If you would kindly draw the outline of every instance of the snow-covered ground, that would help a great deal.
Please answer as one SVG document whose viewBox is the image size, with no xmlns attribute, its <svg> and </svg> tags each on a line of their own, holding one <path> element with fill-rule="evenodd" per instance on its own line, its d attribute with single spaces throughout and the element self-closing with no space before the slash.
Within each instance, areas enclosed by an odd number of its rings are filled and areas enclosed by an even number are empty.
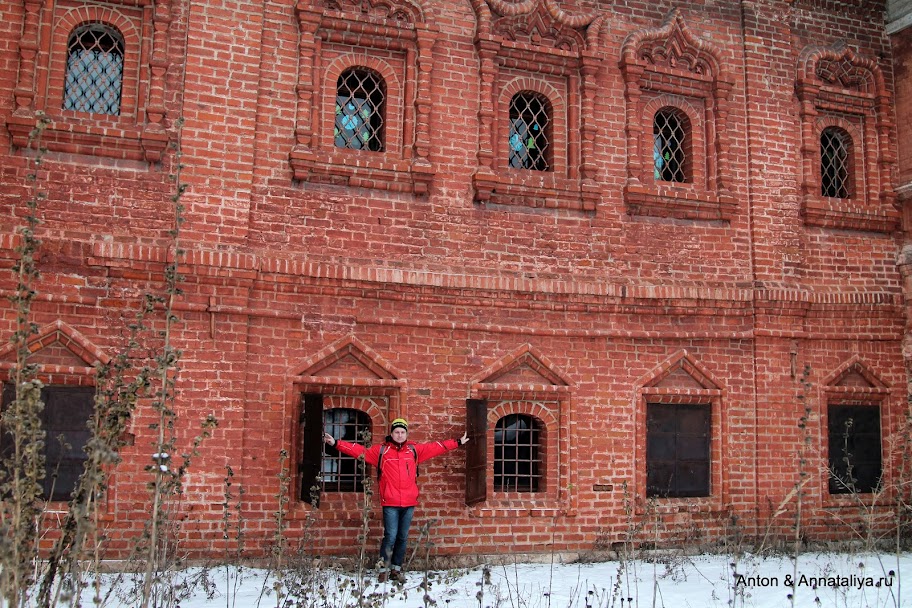
<svg viewBox="0 0 912 608">
<path fill-rule="evenodd" d="M 753 556 L 734 557 L 722 555 L 678 556 L 656 561 L 612 561 L 595 563 L 539 564 L 520 563 L 447 571 L 409 572 L 404 587 L 376 583 L 374 575 L 365 577 L 365 606 L 397 608 L 432 606 L 451 608 L 527 608 L 666 607 L 670 608 L 751 607 L 833 607 L 862 608 L 912 606 L 912 555 L 823 553 L 799 555 L 797 563 L 787 556 L 762 558 Z M 206 584 L 199 583 L 179 604 L 180 608 L 223 606 L 230 608 L 293 606 L 329 608 L 357 605 L 357 582 L 351 573 L 327 569 L 284 602 L 276 600 L 275 579 L 263 570 L 216 567 L 205 570 Z M 195 570 L 183 573 L 175 580 L 198 579 L 203 571 Z M 109 606 L 132 606 L 136 603 L 126 599 L 105 603 Z"/>
</svg>

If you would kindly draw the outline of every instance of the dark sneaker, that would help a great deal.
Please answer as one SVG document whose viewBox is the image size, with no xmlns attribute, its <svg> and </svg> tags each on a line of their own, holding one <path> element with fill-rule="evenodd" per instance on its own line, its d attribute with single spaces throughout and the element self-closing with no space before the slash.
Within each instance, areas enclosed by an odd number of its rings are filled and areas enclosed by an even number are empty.
<svg viewBox="0 0 912 608">
<path fill-rule="evenodd" d="M 387 582 L 388 572 L 385 570 L 379 572 L 377 579 L 379 583 Z"/>
<path fill-rule="evenodd" d="M 404 573 L 400 570 L 393 570 L 391 573 L 392 580 L 399 585 L 404 585 L 406 582 L 406 577 Z"/>
</svg>

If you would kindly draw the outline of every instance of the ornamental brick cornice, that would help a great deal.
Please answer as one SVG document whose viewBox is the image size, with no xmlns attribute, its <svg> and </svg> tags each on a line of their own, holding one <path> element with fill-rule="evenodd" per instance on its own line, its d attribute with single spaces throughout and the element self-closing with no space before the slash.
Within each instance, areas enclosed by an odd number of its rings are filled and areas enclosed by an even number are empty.
<svg viewBox="0 0 912 608">
<path fill-rule="evenodd" d="M 673 9 L 662 26 L 637 31 L 629 34 L 622 47 L 620 65 L 625 74 L 629 71 L 639 72 L 648 69 L 675 72 L 690 78 L 702 79 L 709 77 L 714 81 L 729 85 L 721 88 L 726 91 L 730 90 L 734 82 L 732 77 L 723 67 L 721 50 L 710 42 L 699 38 L 691 32 L 679 10 Z"/>
</svg>

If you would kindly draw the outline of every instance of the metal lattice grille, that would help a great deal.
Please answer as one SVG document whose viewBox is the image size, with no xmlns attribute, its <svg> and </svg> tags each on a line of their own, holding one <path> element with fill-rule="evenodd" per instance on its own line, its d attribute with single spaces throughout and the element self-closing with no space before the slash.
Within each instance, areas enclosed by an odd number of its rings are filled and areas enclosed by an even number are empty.
<svg viewBox="0 0 912 608">
<path fill-rule="evenodd" d="M 69 37 L 63 108 L 67 110 L 113 115 L 119 115 L 120 111 L 123 76 L 124 45 L 120 34 L 110 27 L 100 24 L 90 24 L 76 29 Z"/>
<path fill-rule="evenodd" d="M 849 186 L 849 160 L 850 138 L 845 132 L 834 128 L 827 128 L 821 134 L 821 196 L 840 198 L 846 198 L 850 197 Z"/>
<path fill-rule="evenodd" d="M 372 151 L 382 151 L 384 147 L 383 136 L 384 122 L 385 84 L 382 78 L 372 71 L 361 69 L 349 69 L 341 74 L 337 83 L 337 96 L 335 110 L 334 139 L 336 147 Z"/>
<path fill-rule="evenodd" d="M 509 142 L 509 167 L 542 171 L 551 171 L 549 159 L 551 143 L 550 138 L 551 112 L 547 99 L 540 95 L 529 92 L 522 92 L 512 98 L 509 110 L 510 123 Z"/>
<path fill-rule="evenodd" d="M 337 492 L 359 492 L 363 490 L 363 481 L 366 473 L 363 462 L 339 452 L 335 449 L 325 445 L 321 471 L 324 491 Z M 368 444 L 371 435 L 370 418 L 366 413 L 353 409 L 340 408 L 323 411 L 324 430 L 336 438 L 355 443 Z"/>
<path fill-rule="evenodd" d="M 689 181 L 689 176 L 686 168 L 687 164 L 688 132 L 687 123 L 676 110 L 660 110 L 655 116 L 653 130 L 654 148 L 653 152 L 654 162 L 654 178 L 659 181 L 677 182 L 681 183 Z"/>
<path fill-rule="evenodd" d="M 512 414 L 499 419 L 496 425 L 494 436 L 494 491 L 535 492 L 539 490 L 541 477 L 540 470 L 540 430 L 534 419 L 528 415 Z"/>
</svg>

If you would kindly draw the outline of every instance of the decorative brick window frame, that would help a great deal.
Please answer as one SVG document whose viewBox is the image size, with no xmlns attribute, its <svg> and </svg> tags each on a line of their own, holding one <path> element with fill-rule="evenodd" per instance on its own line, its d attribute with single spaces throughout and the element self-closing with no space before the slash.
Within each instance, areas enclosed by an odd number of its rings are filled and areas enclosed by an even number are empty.
<svg viewBox="0 0 912 608">
<path fill-rule="evenodd" d="M 30 363 L 37 365 L 37 378 L 47 386 L 95 387 L 96 383 L 96 365 L 109 363 L 111 358 L 84 335 L 66 323 L 58 320 L 42 327 L 28 339 L 27 345 L 30 355 Z M 16 358 L 16 344 L 10 343 L 0 349 L 0 385 L 13 380 Z M 113 519 L 113 506 L 116 502 L 117 483 L 113 480 L 107 486 L 98 503 L 100 517 L 107 522 Z M 50 501 L 48 505 L 49 512 L 65 512 L 68 507 L 68 501 Z M 133 435 L 128 433 L 124 438 L 128 446 L 132 445 Z"/>
<path fill-rule="evenodd" d="M 571 434 L 571 396 L 573 387 L 549 361 L 527 344 L 488 368 L 471 381 L 470 400 L 485 410 L 486 430 L 471 438 L 484 443 L 486 467 L 484 474 L 484 499 L 473 502 L 472 514 L 479 517 L 521 516 L 548 517 L 560 514 L 573 515 L 576 509 L 575 480 L 576 473 L 573 460 L 573 444 Z M 520 414 L 532 417 L 539 426 L 541 468 L 540 489 L 534 492 L 511 492 L 495 491 L 493 470 L 494 454 L 493 434 L 498 420 L 510 414 Z"/>
<path fill-rule="evenodd" d="M 160 161 L 169 141 L 164 125 L 164 81 L 168 67 L 167 38 L 170 21 L 170 2 L 166 0 L 116 0 L 95 4 L 87 4 L 73 0 L 60 0 L 47 8 L 42 0 L 24 0 L 23 35 L 19 45 L 19 69 L 15 92 L 15 110 L 6 122 L 15 147 L 25 148 L 41 114 L 51 120 L 42 137 L 42 145 L 53 151 L 143 161 L 154 163 Z M 76 28 L 87 23 L 99 23 L 114 28 L 124 37 L 124 62 L 120 115 L 113 115 L 63 110 L 64 81 L 66 76 L 69 36 Z"/>
<path fill-rule="evenodd" d="M 889 136 L 893 129 L 891 98 L 882 72 L 876 60 L 861 56 L 841 42 L 829 47 L 812 46 L 803 50 L 799 59 L 796 89 L 800 104 L 802 173 L 801 178 L 802 211 L 806 225 L 828 228 L 882 232 L 892 232 L 899 228 L 900 216 L 891 182 L 895 159 Z M 855 187 L 849 198 L 824 197 L 821 193 L 820 154 L 820 135 L 829 126 L 839 126 L 852 136 L 854 153 L 850 160 L 851 180 Z"/>
<path fill-rule="evenodd" d="M 524 0 L 518 3 L 499 0 L 471 0 L 478 18 L 476 44 L 480 59 L 480 133 L 477 157 L 478 167 L 473 178 L 476 202 L 498 204 L 594 211 L 600 196 L 594 154 L 596 130 L 594 123 L 594 101 L 597 95 L 598 43 L 603 16 L 589 15 L 572 16 L 562 10 L 554 0 Z M 546 96 L 551 106 L 552 168 L 548 171 L 509 168 L 509 109 L 512 96 L 522 91 L 531 91 Z"/>
<path fill-rule="evenodd" d="M 730 146 L 726 130 L 730 93 L 734 85 L 733 79 L 723 67 L 722 52 L 712 44 L 692 34 L 679 10 L 675 8 L 660 28 L 641 30 L 630 35 L 623 44 L 620 65 L 625 83 L 628 158 L 626 183 L 624 193 L 628 213 L 633 215 L 667 217 L 694 220 L 730 220 L 738 207 L 729 189 L 731 174 L 727 152 Z M 656 112 L 668 106 L 686 114 L 690 122 L 691 152 L 689 182 L 658 182 L 654 177 L 653 138 L 653 123 Z"/>
<path fill-rule="evenodd" d="M 288 372 L 287 419 L 294 422 L 289 426 L 288 453 L 293 455 L 290 471 L 293 481 L 290 485 L 290 517 L 303 519 L 312 507 L 301 499 L 301 476 L 298 471 L 299 447 L 302 443 L 302 429 L 299 423 L 304 408 L 304 396 L 308 394 L 321 394 L 323 409 L 350 408 L 365 412 L 370 417 L 372 436 L 381 439 L 387 435 L 390 420 L 408 415 L 404 407 L 407 383 L 399 378 L 400 374 L 382 357 L 354 336 L 347 336 L 326 347 Z M 330 518 L 349 519 L 360 510 L 361 493 L 345 492 L 327 492 L 321 498 L 320 505 Z"/>
<path fill-rule="evenodd" d="M 887 407 L 892 395 L 892 389 L 876 375 L 859 356 L 855 355 L 839 366 L 820 383 L 821 403 L 819 422 L 822 473 L 819 479 L 819 492 L 824 507 L 840 509 L 844 508 L 857 509 L 859 504 L 858 496 L 851 494 L 829 494 L 829 453 L 828 449 L 829 437 L 829 405 L 860 405 L 880 408 L 882 469 L 882 475 L 889 475 L 889 459 L 885 429 L 889 428 L 887 421 Z M 879 501 L 888 510 L 895 492 L 891 488 L 889 480 L 886 480 L 884 499 Z"/>
<path fill-rule="evenodd" d="M 724 471 L 723 458 L 727 436 L 724 419 L 723 404 L 724 390 L 705 368 L 697 362 L 685 351 L 679 351 L 654 369 L 638 382 L 635 397 L 636 424 L 635 457 L 635 479 L 636 497 L 643 499 L 635 501 L 638 514 L 646 513 L 645 498 L 647 494 L 646 448 L 647 438 L 647 409 L 649 404 L 680 404 L 707 405 L 711 408 L 710 417 L 710 495 L 705 497 L 669 498 L 651 498 L 659 512 L 674 512 L 684 510 L 694 510 L 703 512 L 722 510 L 724 503 Z"/>
<path fill-rule="evenodd" d="M 406 192 L 423 195 L 428 193 L 434 174 L 430 158 L 429 122 L 431 107 L 430 75 L 433 69 L 433 44 L 437 29 L 427 21 L 426 14 L 415 1 L 403 0 L 356 2 L 352 0 L 298 0 L 296 7 L 299 29 L 299 59 L 295 144 L 289 156 L 295 180 Z M 338 77 L 346 68 L 363 67 L 379 73 L 385 79 L 386 99 L 383 152 L 335 148 L 333 132 Z"/>
</svg>

